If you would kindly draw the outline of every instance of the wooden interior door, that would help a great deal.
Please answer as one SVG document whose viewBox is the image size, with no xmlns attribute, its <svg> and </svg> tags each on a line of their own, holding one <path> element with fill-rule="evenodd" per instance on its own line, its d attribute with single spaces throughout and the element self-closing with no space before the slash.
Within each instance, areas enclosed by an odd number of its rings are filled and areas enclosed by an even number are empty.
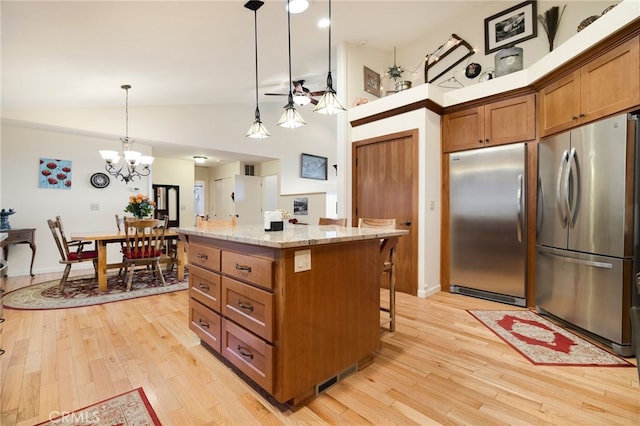
<svg viewBox="0 0 640 426">
<path fill-rule="evenodd" d="M 396 218 L 397 228 L 409 230 L 409 234 L 400 238 L 396 253 L 396 290 L 411 294 L 417 295 L 417 266 L 418 208 L 418 129 L 356 142 L 352 144 L 353 178 L 353 205 L 352 210 L 353 226 L 357 226 L 359 217 L 380 218 Z"/>
</svg>

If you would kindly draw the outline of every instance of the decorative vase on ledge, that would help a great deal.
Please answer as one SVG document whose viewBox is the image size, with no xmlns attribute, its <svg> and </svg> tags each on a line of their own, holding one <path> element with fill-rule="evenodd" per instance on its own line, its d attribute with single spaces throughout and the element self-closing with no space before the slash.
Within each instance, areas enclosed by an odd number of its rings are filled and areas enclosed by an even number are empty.
<svg viewBox="0 0 640 426">
<path fill-rule="evenodd" d="M 412 87 L 412 82 L 407 80 L 401 80 L 395 82 L 395 89 L 397 92 L 409 89 Z"/>
<path fill-rule="evenodd" d="M 8 210 L 2 209 L 0 212 L 0 230 L 10 230 L 11 228 L 8 218 L 8 216 L 9 216 L 15 213 L 14 209 L 10 209 Z"/>
</svg>

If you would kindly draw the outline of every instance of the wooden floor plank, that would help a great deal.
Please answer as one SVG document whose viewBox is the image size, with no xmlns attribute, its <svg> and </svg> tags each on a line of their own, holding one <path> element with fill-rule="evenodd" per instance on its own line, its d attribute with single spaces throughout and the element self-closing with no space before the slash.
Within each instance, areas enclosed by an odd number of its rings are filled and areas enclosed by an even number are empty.
<svg viewBox="0 0 640 426">
<path fill-rule="evenodd" d="M 640 424 L 640 388 L 636 368 L 561 367 L 533 365 L 469 314 L 468 309 L 521 309 L 484 300 L 441 292 L 425 299 L 399 294 L 396 332 L 382 332 L 380 349 L 369 366 L 349 376 L 297 411 L 280 411 L 207 350 L 188 328 L 188 291 L 172 293 L 92 307 L 45 311 L 24 311 L 5 309 L 2 337 L 6 352 L 0 359 L 1 424 L 31 425 L 46 420 L 51 412 L 73 410 L 141 386 L 164 425 L 262 424 L 443 424 L 448 425 L 471 424 Z M 7 287 L 14 288 L 54 278 L 52 273 L 34 278 L 20 277 L 7 279 Z"/>
</svg>

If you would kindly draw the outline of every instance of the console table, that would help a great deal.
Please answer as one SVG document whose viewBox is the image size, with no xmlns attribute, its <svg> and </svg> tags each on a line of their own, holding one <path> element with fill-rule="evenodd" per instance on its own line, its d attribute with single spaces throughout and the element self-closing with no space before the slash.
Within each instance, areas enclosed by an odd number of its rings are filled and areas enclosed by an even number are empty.
<svg viewBox="0 0 640 426">
<path fill-rule="evenodd" d="M 7 238 L 2 241 L 3 255 L 4 260 L 8 260 L 9 248 L 10 245 L 21 244 L 29 244 L 32 254 L 30 268 L 30 275 L 34 277 L 33 270 L 33 265 L 36 251 L 35 238 L 35 228 L 23 229 L 9 229 L 0 231 L 0 232 L 8 234 Z"/>
</svg>

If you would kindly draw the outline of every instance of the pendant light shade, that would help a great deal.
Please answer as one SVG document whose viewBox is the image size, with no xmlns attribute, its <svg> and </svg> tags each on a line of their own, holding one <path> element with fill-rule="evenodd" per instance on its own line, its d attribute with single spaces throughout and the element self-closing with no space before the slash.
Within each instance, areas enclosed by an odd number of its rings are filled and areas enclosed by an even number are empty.
<svg viewBox="0 0 640 426">
<path fill-rule="evenodd" d="M 316 112 L 327 115 L 334 115 L 345 110 L 345 109 L 340 102 L 337 97 L 335 89 L 334 91 L 331 70 L 331 29 L 332 25 L 331 12 L 331 0 L 329 0 L 329 43 L 328 47 L 329 65 L 329 69 L 327 79 L 327 85 L 325 92 L 313 111 Z"/>
<path fill-rule="evenodd" d="M 257 10 L 265 3 L 262 1 L 256 0 L 252 0 L 245 3 L 244 7 L 254 11 L 254 30 L 255 52 L 255 82 L 256 100 L 255 119 L 249 130 L 244 136 L 255 139 L 264 139 L 269 137 L 270 135 L 261 120 L 258 102 L 258 51 L 257 28 Z"/>
<path fill-rule="evenodd" d="M 291 0 L 287 0 L 288 41 L 289 78 L 289 87 L 288 102 L 285 106 L 285 111 L 276 125 L 287 128 L 296 128 L 306 124 L 300 115 L 296 110 L 294 105 L 292 87 L 293 87 L 291 67 L 291 37 L 290 10 L 289 6 Z"/>
</svg>

